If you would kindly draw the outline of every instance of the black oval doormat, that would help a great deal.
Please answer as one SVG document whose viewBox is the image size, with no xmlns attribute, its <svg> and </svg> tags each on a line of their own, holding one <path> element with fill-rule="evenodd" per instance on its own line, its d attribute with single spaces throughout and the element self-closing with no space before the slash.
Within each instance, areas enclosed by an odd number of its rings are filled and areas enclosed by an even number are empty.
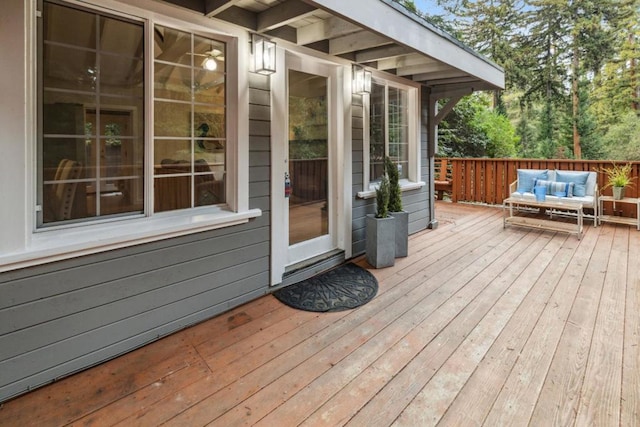
<svg viewBox="0 0 640 427">
<path fill-rule="evenodd" d="M 293 285 L 290 285 L 273 293 L 276 298 L 287 305 L 301 310 L 319 312 L 340 311 L 357 307 L 367 303 L 375 297 L 378 289 L 378 282 L 370 272 L 352 263 L 348 263 Z"/>
</svg>

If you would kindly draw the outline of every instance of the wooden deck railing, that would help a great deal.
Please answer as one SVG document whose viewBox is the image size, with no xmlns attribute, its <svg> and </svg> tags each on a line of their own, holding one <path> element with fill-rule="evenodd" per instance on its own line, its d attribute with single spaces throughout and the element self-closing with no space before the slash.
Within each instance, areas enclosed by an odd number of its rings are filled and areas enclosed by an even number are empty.
<svg viewBox="0 0 640 427">
<path fill-rule="evenodd" d="M 612 161 L 572 160 L 520 159 L 459 158 L 447 158 L 451 176 L 447 177 L 452 183 L 450 198 L 454 202 L 475 202 L 491 204 L 501 204 L 509 195 L 509 184 L 517 179 L 517 169 L 549 169 L 585 171 L 592 171 L 611 166 Z M 614 213 L 611 204 L 604 204 L 605 213 L 632 217 L 636 217 L 636 211 L 634 206 L 626 204 L 617 204 Z M 632 162 L 632 176 L 635 177 L 633 185 L 625 189 L 625 197 L 638 197 L 638 191 L 640 171 L 640 162 Z M 598 173 L 598 186 L 600 194 L 611 195 L 611 188 L 603 189 L 606 182 L 604 173 Z M 440 158 L 437 158 L 435 163 L 440 164 Z"/>
</svg>

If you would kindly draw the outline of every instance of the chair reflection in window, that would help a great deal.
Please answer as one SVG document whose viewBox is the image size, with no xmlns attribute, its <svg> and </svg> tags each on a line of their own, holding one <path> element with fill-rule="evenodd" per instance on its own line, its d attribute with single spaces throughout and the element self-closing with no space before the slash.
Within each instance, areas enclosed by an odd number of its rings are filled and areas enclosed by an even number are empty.
<svg viewBox="0 0 640 427">
<path fill-rule="evenodd" d="M 78 180 L 81 178 L 83 167 L 81 163 L 68 159 L 62 159 L 57 167 L 53 182 L 46 187 L 49 191 L 45 192 L 45 196 L 43 201 L 44 209 L 44 222 L 61 221 L 79 218 L 86 214 L 78 210 L 85 204 L 75 202 L 81 196 L 78 191 L 79 186 Z"/>
</svg>

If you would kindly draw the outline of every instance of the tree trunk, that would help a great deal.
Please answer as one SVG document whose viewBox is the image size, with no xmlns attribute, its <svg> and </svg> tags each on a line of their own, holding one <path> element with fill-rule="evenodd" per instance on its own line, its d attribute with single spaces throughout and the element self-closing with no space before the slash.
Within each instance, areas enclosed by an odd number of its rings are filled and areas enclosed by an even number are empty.
<svg viewBox="0 0 640 427">
<path fill-rule="evenodd" d="M 575 159 L 581 159 L 581 144 L 579 130 L 578 131 L 579 109 L 579 48 L 577 38 L 577 36 L 574 36 L 574 49 L 572 61 L 572 92 L 573 114 L 573 150 Z"/>
</svg>

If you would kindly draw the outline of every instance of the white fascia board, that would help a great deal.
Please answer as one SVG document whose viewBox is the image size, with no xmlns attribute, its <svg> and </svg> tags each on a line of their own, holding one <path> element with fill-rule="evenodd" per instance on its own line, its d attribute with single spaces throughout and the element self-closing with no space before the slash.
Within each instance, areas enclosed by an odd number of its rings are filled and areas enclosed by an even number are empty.
<svg viewBox="0 0 640 427">
<path fill-rule="evenodd" d="M 393 4 L 391 0 L 352 0 L 348 1 L 340 0 L 304 0 L 306 2 L 328 11 L 371 31 L 385 36 L 400 44 L 411 48 L 418 52 L 429 56 L 485 81 L 498 88 L 504 88 L 505 82 L 503 69 L 480 55 L 445 33 L 435 28 L 430 28 L 428 24 L 420 18 L 411 16 L 406 12 L 399 10 L 402 6 Z"/>
</svg>

